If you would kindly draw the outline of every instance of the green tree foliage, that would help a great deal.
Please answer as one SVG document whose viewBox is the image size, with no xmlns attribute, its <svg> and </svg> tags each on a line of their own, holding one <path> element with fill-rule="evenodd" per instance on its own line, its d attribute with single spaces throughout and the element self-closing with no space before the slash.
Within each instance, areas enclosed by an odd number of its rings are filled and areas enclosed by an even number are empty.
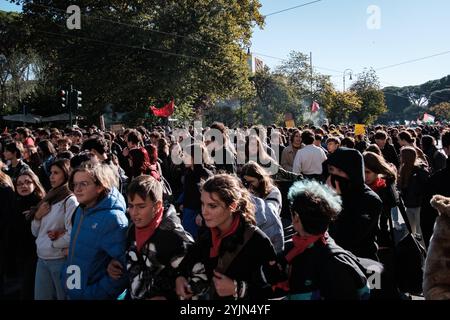
<svg viewBox="0 0 450 320">
<path fill-rule="evenodd" d="M 434 113 L 438 118 L 440 120 L 450 120 L 450 103 L 448 102 L 442 102 L 430 108 L 430 112 Z"/>
<path fill-rule="evenodd" d="M 340 92 L 333 90 L 328 94 L 329 99 L 328 103 L 321 105 L 324 107 L 327 117 L 331 123 L 335 124 L 348 123 L 350 114 L 354 112 L 357 112 L 361 109 L 362 101 L 356 92 L 352 91 Z"/>
<path fill-rule="evenodd" d="M 76 3 L 81 9 L 81 30 L 67 30 L 65 9 L 73 2 L 58 0 L 43 0 L 37 5 L 31 0 L 15 1 L 22 4 L 24 12 L 33 29 L 36 47 L 41 55 L 50 61 L 47 72 L 53 80 L 55 86 L 67 87 L 71 84 L 83 92 L 85 114 L 99 114 L 107 103 L 113 103 L 117 111 L 136 111 L 136 103 L 144 111 L 151 101 L 173 97 L 178 101 L 186 101 L 191 97 L 206 95 L 214 100 L 239 94 L 250 94 L 252 89 L 243 46 L 249 43 L 253 26 L 263 24 L 263 17 L 259 14 L 260 3 L 256 0 L 231 1 L 227 0 L 137 0 L 125 1 L 113 0 L 95 1 L 81 0 Z"/>
<path fill-rule="evenodd" d="M 358 75 L 358 79 L 352 85 L 350 89 L 351 91 L 355 91 L 361 100 L 361 109 L 356 112 L 352 112 L 350 116 L 351 121 L 355 123 L 368 124 L 372 124 L 381 115 L 387 111 L 384 99 L 384 95 L 381 90 L 377 75 L 373 69 L 369 69 L 364 71 Z"/>
<path fill-rule="evenodd" d="M 38 58 L 29 42 L 30 38 L 30 33 L 21 15 L 16 13 L 0 11 L 0 33 L 1 37 L 0 46 L 0 106 L 4 107 L 14 112 L 20 109 L 31 93 L 36 84 L 36 81 L 30 81 L 35 70 L 34 66 L 37 62 Z"/>
</svg>

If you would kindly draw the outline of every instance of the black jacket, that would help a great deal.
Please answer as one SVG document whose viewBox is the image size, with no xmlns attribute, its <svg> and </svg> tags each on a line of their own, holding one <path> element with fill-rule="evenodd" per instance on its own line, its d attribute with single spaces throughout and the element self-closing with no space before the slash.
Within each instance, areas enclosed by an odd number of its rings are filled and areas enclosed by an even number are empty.
<svg viewBox="0 0 450 320">
<path fill-rule="evenodd" d="M 378 195 L 369 188 L 364 182 L 364 167 L 362 155 L 356 150 L 345 148 L 340 148 L 328 157 L 327 163 L 336 167 L 342 170 L 349 176 L 350 180 L 347 190 L 341 195 L 343 202 L 343 209 L 336 220 L 330 227 L 330 234 L 338 245 L 359 257 L 368 258 L 376 260 L 377 245 L 376 244 L 376 236 L 378 232 L 378 223 L 379 217 L 382 211 L 382 202 Z"/>
<path fill-rule="evenodd" d="M 271 284 L 268 284 L 262 270 L 264 266 L 268 266 L 270 261 L 275 261 L 276 257 L 275 251 L 269 239 L 260 229 L 245 222 L 241 219 L 240 225 L 235 233 L 223 239 L 219 251 L 219 257 L 223 257 L 226 251 L 233 252 L 244 240 L 244 233 L 247 228 L 253 228 L 254 232 L 249 240 L 234 258 L 227 269 L 223 273 L 228 277 L 239 282 L 245 281 L 247 285 L 248 289 L 243 299 L 261 299 L 272 296 Z M 207 292 L 212 284 L 213 270 L 216 270 L 219 261 L 218 257 L 210 258 L 210 250 L 212 242 L 210 232 L 205 232 L 189 250 L 187 255 L 180 265 L 180 274 L 190 281 L 191 289 L 197 294 Z M 233 299 L 232 296 L 222 298 L 215 294 L 209 299 Z"/>
<path fill-rule="evenodd" d="M 450 197 L 450 157 L 447 158 L 446 168 L 438 171 L 432 174 L 426 185 L 424 189 L 425 193 L 423 199 L 421 213 L 421 225 L 424 239 L 427 246 L 432 234 L 435 221 L 438 215 L 437 211 L 431 207 L 430 202 L 431 198 L 435 195 L 440 195 Z"/>
<path fill-rule="evenodd" d="M 189 246 L 193 245 L 193 240 L 191 236 L 185 232 L 173 206 L 169 206 L 165 211 L 161 223 L 154 233 L 147 241 L 139 253 L 137 249 L 135 238 L 135 228 L 134 224 L 130 226 L 128 233 L 127 246 L 127 270 L 130 281 L 129 296 L 133 299 L 148 299 L 157 296 L 163 296 L 167 299 L 176 299 L 175 287 L 176 273 L 176 269 L 181 261 L 185 256 Z"/>
<path fill-rule="evenodd" d="M 6 267 L 6 263 L 8 260 L 7 253 L 6 249 L 10 246 L 14 246 L 14 244 L 8 243 L 8 229 L 12 220 L 15 208 L 15 194 L 12 188 L 5 186 L 0 184 L 0 277 L 3 277 L 3 273 Z M 1 283 L 4 278 L 0 278 Z"/>
<path fill-rule="evenodd" d="M 401 187 L 401 195 L 404 202 L 405 207 L 409 208 L 413 208 L 420 207 L 422 203 L 425 192 L 425 187 L 429 178 L 429 174 L 427 170 L 422 167 L 416 166 L 413 170 L 407 186 L 405 188 Z"/>
<path fill-rule="evenodd" d="M 356 261 L 357 258 L 352 256 L 350 253 L 344 254 L 335 254 L 335 251 L 346 252 L 336 245 L 333 239 L 329 237 L 326 244 L 318 241 L 311 247 L 307 249 L 293 259 L 290 266 L 289 287 L 289 293 L 288 298 L 291 300 L 354 300 L 369 299 L 369 290 L 366 276 Z"/>
</svg>

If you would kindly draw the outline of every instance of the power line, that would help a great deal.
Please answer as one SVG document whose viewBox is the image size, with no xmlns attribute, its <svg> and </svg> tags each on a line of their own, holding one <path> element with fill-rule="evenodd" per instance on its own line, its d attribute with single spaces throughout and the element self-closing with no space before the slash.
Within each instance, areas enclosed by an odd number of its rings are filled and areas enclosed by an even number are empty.
<svg viewBox="0 0 450 320">
<path fill-rule="evenodd" d="M 287 59 L 264 54 L 257 52 L 253 52 L 255 55 L 269 58 L 281 61 L 286 61 Z M 318 69 L 330 71 L 338 73 L 342 73 L 341 71 L 333 69 L 322 67 L 317 66 L 313 65 L 313 67 Z"/>
<path fill-rule="evenodd" d="M 264 15 L 264 17 L 268 17 L 271 16 L 284 12 L 292 10 L 298 8 L 302 7 L 316 3 L 323 1 L 321 0 L 315 0 L 317 1 L 313 1 L 299 5 L 274 12 Z"/>
<path fill-rule="evenodd" d="M 219 47 L 223 47 L 216 43 L 208 41 L 193 38 L 189 36 L 180 35 L 176 33 L 166 32 L 145 27 L 133 24 L 126 23 L 104 18 L 96 17 L 97 16 L 84 15 L 83 18 L 97 20 L 111 23 L 129 27 L 134 28 L 140 29 L 146 31 L 157 33 L 170 36 L 187 39 L 193 41 L 213 45 Z M 29 5 L 40 7 L 48 9 L 51 9 L 65 13 L 65 10 L 54 7 L 30 3 Z"/>
<path fill-rule="evenodd" d="M 374 70 L 377 71 L 384 70 L 390 68 L 391 68 L 402 65 L 420 61 L 443 55 L 449 54 L 450 52 L 450 51 L 445 51 L 440 53 L 439 53 L 424 57 L 416 59 L 410 60 L 395 64 L 386 66 L 376 69 Z"/>
</svg>

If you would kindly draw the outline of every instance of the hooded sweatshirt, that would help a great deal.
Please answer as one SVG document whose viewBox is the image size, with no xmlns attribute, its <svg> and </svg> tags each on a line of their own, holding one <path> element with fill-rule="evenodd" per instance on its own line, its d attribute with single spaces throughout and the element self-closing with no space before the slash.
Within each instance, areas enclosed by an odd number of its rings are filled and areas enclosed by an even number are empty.
<svg viewBox="0 0 450 320">
<path fill-rule="evenodd" d="M 335 166 L 345 172 L 349 178 L 348 186 L 343 188 L 342 192 L 343 208 L 337 219 L 330 227 L 329 233 L 335 240 L 338 245 L 347 250 L 360 257 L 376 259 L 377 246 L 375 242 L 378 229 L 378 223 L 379 217 L 382 211 L 382 202 L 378 195 L 365 184 L 363 156 L 356 150 L 347 148 L 340 148 L 328 157 L 327 164 Z"/>
</svg>

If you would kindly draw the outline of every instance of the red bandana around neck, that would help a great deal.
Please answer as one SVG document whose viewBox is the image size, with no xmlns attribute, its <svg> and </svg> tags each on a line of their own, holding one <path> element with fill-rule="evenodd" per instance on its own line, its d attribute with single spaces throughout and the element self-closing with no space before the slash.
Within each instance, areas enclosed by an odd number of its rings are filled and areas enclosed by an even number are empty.
<svg viewBox="0 0 450 320">
<path fill-rule="evenodd" d="M 210 257 L 213 258 L 218 256 L 219 254 L 219 250 L 221 242 L 224 238 L 234 233 L 237 229 L 240 223 L 240 218 L 238 214 L 235 214 L 230 228 L 228 231 L 221 235 L 220 236 L 219 231 L 216 227 L 211 229 L 212 242 L 212 246 L 210 249 Z"/>
<path fill-rule="evenodd" d="M 312 244 L 319 240 L 321 240 L 325 245 L 328 237 L 328 233 L 324 234 L 307 236 L 303 236 L 303 237 L 297 234 L 292 237 L 294 238 L 292 238 L 294 246 L 289 252 L 286 256 L 286 260 L 287 260 L 289 264 L 296 256 L 302 253 Z"/>
<path fill-rule="evenodd" d="M 156 213 L 149 225 L 143 228 L 135 228 L 135 235 L 137 248 L 139 252 L 140 252 L 143 246 L 148 239 L 153 235 L 155 231 L 159 226 L 162 220 L 163 216 L 163 212 L 164 208 L 162 206 Z"/>
<path fill-rule="evenodd" d="M 377 193 L 377 192 L 386 187 L 386 182 L 385 180 L 381 178 L 377 178 L 369 187 L 375 192 Z"/>
</svg>

